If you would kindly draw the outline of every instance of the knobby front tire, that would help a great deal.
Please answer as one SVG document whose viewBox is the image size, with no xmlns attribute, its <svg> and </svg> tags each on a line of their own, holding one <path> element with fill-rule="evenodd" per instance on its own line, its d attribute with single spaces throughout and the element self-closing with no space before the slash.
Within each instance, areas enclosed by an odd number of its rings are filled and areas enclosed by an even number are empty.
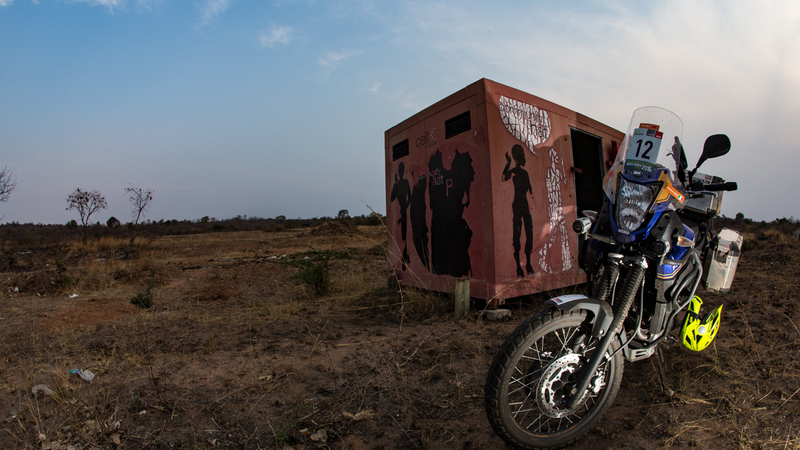
<svg viewBox="0 0 800 450">
<path fill-rule="evenodd" d="M 550 448 L 564 446 L 574 441 L 592 428 L 609 408 L 619 389 L 623 370 L 623 359 L 620 353 L 598 369 L 598 375 L 594 377 L 577 407 L 571 410 L 563 405 L 564 396 L 575 381 L 598 341 L 585 333 L 581 327 L 587 317 L 586 311 L 563 311 L 553 308 L 549 308 L 524 321 L 506 340 L 495 357 L 489 370 L 485 386 L 485 409 L 492 428 L 507 442 L 521 448 Z M 616 340 L 608 351 L 613 352 L 620 344 Z"/>
</svg>

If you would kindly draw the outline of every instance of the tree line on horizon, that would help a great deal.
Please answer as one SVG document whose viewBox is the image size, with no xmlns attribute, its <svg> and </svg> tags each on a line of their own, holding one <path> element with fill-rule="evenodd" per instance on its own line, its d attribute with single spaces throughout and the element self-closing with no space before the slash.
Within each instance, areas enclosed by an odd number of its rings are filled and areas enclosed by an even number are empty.
<svg viewBox="0 0 800 450">
<path fill-rule="evenodd" d="M 211 231 L 241 231 L 259 229 L 275 230 L 314 226 L 333 220 L 346 220 L 355 225 L 381 225 L 384 217 L 377 213 L 351 217 L 348 210 L 340 210 L 336 217 L 320 217 L 289 219 L 282 215 L 269 219 L 257 217 L 238 216 L 221 220 L 207 216 L 194 220 L 143 220 L 153 201 L 154 190 L 131 185 L 124 189 L 131 208 L 131 222 L 124 224 L 113 215 L 103 225 L 98 221 L 93 224 L 90 217 L 107 208 L 107 201 L 100 191 L 77 188 L 67 196 L 67 210 L 75 211 L 79 216 L 80 223 L 74 219 L 63 225 L 10 222 L 0 226 L 4 231 L 0 238 L 18 241 L 31 241 L 29 234 L 40 234 L 36 241 L 43 243 L 54 240 L 61 241 L 57 236 L 73 235 L 75 230 L 81 230 L 83 241 L 87 239 L 90 232 L 95 237 L 100 237 L 125 233 L 131 235 L 131 245 L 137 233 L 149 235 L 170 234 L 188 234 Z M 0 203 L 8 201 L 12 191 L 16 188 L 16 179 L 6 165 L 0 173 Z M 22 234 L 21 239 L 14 239 L 15 234 Z"/>
<path fill-rule="evenodd" d="M 251 231 L 278 232 L 287 230 L 311 228 L 330 222 L 342 222 L 354 226 L 376 226 L 384 223 L 384 216 L 373 213 L 369 215 L 334 217 L 327 216 L 291 219 L 281 215 L 273 218 L 238 216 L 226 219 L 218 219 L 207 216 L 191 220 L 148 220 L 140 222 L 134 233 L 132 223 L 111 226 L 97 222 L 86 227 L 87 237 L 91 239 L 100 239 L 106 237 L 129 239 L 134 235 L 141 237 L 151 237 L 167 235 L 186 235 L 216 232 Z M 57 244 L 68 241 L 82 239 L 84 229 L 75 219 L 63 224 L 23 224 L 12 222 L 0 225 L 0 241 L 13 242 L 15 247 L 42 246 Z"/>
<path fill-rule="evenodd" d="M 19 243 L 40 244 L 59 242 L 79 232 L 85 241 L 90 233 L 95 237 L 127 235 L 133 240 L 137 234 L 152 236 L 167 234 L 190 234 L 217 231 L 246 231 L 257 230 L 276 231 L 304 227 L 311 227 L 335 220 L 347 221 L 353 225 L 383 225 L 386 217 L 377 213 L 351 217 L 347 209 L 340 210 L 336 217 L 324 216 L 318 217 L 290 219 L 281 214 L 273 218 L 239 216 L 222 220 L 207 216 L 193 220 L 143 220 L 153 200 L 154 190 L 131 185 L 124 189 L 131 206 L 131 222 L 124 224 L 114 216 L 110 217 L 103 226 L 99 221 L 93 224 L 89 221 L 92 215 L 108 207 L 105 198 L 99 191 L 77 188 L 67 196 L 67 210 L 74 210 L 79 214 L 80 224 L 74 219 L 63 225 L 55 224 L 40 224 L 11 222 L 0 225 L 0 239 L 12 240 Z M 800 230 L 800 221 L 792 216 L 779 218 L 769 222 L 749 219 L 740 212 L 733 217 L 719 216 L 714 219 L 714 226 L 718 229 L 726 227 L 742 232 L 756 232 L 771 228 L 793 236 Z M 16 186 L 16 179 L 6 165 L 0 172 L 0 203 L 7 201 Z"/>
<path fill-rule="evenodd" d="M 348 210 L 340 210 L 336 217 L 321 217 L 289 219 L 282 215 L 271 218 L 239 216 L 221 220 L 207 216 L 194 220 L 143 220 L 154 198 L 154 190 L 130 185 L 124 189 L 131 208 L 131 221 L 124 226 L 120 220 L 112 216 L 103 225 L 98 221 L 93 224 L 90 218 L 100 211 L 107 209 L 107 201 L 100 191 L 77 188 L 68 195 L 66 210 L 78 213 L 80 221 L 73 219 L 64 224 L 40 224 L 12 222 L 0 225 L 0 239 L 12 242 L 22 246 L 55 244 L 80 237 L 84 242 L 91 236 L 97 239 L 110 236 L 128 238 L 132 246 L 137 235 L 146 236 L 193 234 L 206 232 L 263 230 L 270 231 L 316 226 L 334 220 L 344 221 L 354 226 L 383 224 L 385 217 L 377 213 L 351 217 Z M 11 193 L 16 187 L 16 177 L 5 167 L 0 173 L 0 203 L 7 201 Z"/>
</svg>

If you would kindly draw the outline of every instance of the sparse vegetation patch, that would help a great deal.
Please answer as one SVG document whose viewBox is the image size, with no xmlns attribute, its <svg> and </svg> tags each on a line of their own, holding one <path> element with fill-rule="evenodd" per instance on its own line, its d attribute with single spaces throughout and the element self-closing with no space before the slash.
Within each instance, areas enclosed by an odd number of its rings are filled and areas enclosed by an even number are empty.
<svg viewBox="0 0 800 450">
<path fill-rule="evenodd" d="M 28 245 L 3 240 L 0 257 L 0 448 L 103 449 L 200 448 L 230 449 L 496 448 L 504 444 L 491 432 L 483 411 L 483 384 L 489 364 L 502 340 L 524 319 L 542 308 L 542 298 L 519 299 L 506 305 L 514 314 L 510 321 L 489 322 L 475 309 L 467 319 L 455 323 L 450 296 L 387 284 L 386 231 L 380 226 L 286 227 L 282 229 L 239 231 L 210 232 L 212 220 L 201 234 L 152 235 L 144 223 L 133 247 L 121 226 L 83 244 L 80 230 L 71 230 L 66 241 L 58 228 L 40 240 L 47 228 L 0 227 L 0 235 L 29 236 Z M 575 445 L 576 449 L 629 448 L 800 449 L 800 369 L 795 357 L 800 351 L 800 243 L 778 228 L 739 221 L 745 230 L 745 243 L 732 293 L 724 298 L 700 292 L 707 304 L 725 303 L 722 326 L 714 346 L 696 354 L 674 344 L 665 351 L 667 381 L 674 395 L 661 391 L 658 371 L 650 360 L 626 364 L 621 394 L 599 425 Z M 70 372 L 74 368 L 94 373 L 91 383 Z"/>
</svg>

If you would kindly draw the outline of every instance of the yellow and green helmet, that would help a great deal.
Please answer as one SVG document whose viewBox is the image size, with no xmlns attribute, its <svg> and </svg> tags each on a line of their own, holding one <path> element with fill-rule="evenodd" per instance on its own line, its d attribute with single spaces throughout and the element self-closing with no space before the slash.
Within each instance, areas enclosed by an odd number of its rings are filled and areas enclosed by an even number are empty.
<svg viewBox="0 0 800 450">
<path fill-rule="evenodd" d="M 719 329 L 721 316 L 721 312 L 723 305 L 718 306 L 714 311 L 709 313 L 704 316 L 700 316 L 702 301 L 699 296 L 694 296 L 691 300 L 688 308 L 685 321 L 681 331 L 680 338 L 682 343 L 691 350 L 696 351 L 700 351 L 708 347 L 715 337 Z"/>
</svg>

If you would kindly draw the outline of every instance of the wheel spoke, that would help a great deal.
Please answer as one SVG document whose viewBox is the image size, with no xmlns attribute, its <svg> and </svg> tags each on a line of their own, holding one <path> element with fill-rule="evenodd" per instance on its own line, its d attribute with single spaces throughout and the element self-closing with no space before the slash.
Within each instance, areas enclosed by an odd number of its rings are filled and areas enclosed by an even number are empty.
<svg viewBox="0 0 800 450">
<path fill-rule="evenodd" d="M 510 395 L 511 395 L 520 391 L 521 390 L 526 388 L 539 381 L 538 378 L 533 380 L 529 383 L 525 383 L 518 381 L 520 379 L 512 379 L 511 383 L 515 382 L 519 382 L 521 385 L 520 387 L 512 391 L 510 389 L 509 394 Z"/>
<path fill-rule="evenodd" d="M 568 347 L 579 330 L 579 328 L 566 328 L 558 331 L 562 333 L 556 332 L 556 336 L 559 338 L 561 345 L 559 355 L 572 351 L 571 348 Z"/>
<path fill-rule="evenodd" d="M 521 409 L 523 404 L 527 403 L 532 393 L 534 393 L 534 390 L 532 389 L 530 390 L 528 390 L 528 392 L 525 398 L 521 403 L 520 408 Z M 516 416 L 519 412 L 519 410 L 514 414 L 516 418 Z M 521 418 L 524 419 L 524 416 Z"/>
<path fill-rule="evenodd" d="M 538 418 L 530 423 L 527 427 L 524 427 L 529 430 L 531 426 L 538 421 L 542 422 L 541 423 L 538 428 L 533 431 L 537 433 L 541 432 L 542 428 L 548 424 L 549 423 L 549 419 L 548 418 L 544 418 L 544 420 L 540 420 L 545 416 L 541 413 Z"/>
<path fill-rule="evenodd" d="M 551 421 L 548 419 L 544 419 L 539 427 L 533 432 L 537 433 L 541 432 L 545 425 L 546 425 Z M 540 414 L 537 420 L 541 419 L 544 414 Z M 531 423 L 532 426 L 537 421 L 533 421 Z M 528 429 L 530 429 L 530 425 L 528 425 Z"/>
</svg>

